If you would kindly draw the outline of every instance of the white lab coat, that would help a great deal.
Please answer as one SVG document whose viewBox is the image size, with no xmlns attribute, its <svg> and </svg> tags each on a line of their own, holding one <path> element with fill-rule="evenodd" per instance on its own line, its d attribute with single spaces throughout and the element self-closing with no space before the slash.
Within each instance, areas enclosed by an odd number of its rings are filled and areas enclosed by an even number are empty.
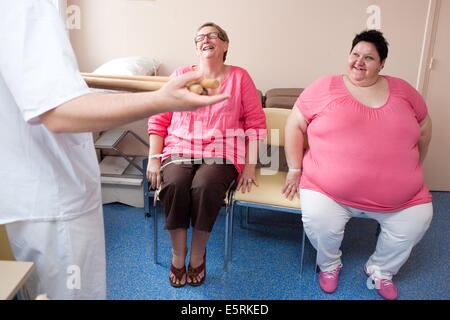
<svg viewBox="0 0 450 320">
<path fill-rule="evenodd" d="M 47 222 L 54 226 L 66 220 L 75 225 L 83 215 L 101 215 L 101 201 L 100 174 L 91 133 L 52 133 L 40 121 L 38 116 L 70 100 L 90 92 L 79 72 L 76 59 L 61 19 L 56 9 L 49 1 L 37 0 L 20 0 L 12 1 L 0 0 L 0 153 L 0 223 L 6 225 L 16 259 L 34 259 L 35 263 L 66 260 L 58 272 L 67 274 L 67 265 L 86 265 L 99 263 L 104 266 L 104 253 L 95 257 L 86 250 L 86 243 L 80 239 L 76 240 L 67 231 L 39 233 L 44 229 L 41 223 Z M 104 249 L 104 234 L 103 223 L 97 223 L 94 229 L 98 229 L 90 244 Z M 27 255 L 34 241 L 48 244 L 41 249 L 44 257 L 38 258 Z M 56 272 L 57 264 L 52 263 L 49 270 L 40 265 L 36 270 L 43 273 Z M 49 292 L 37 292 L 47 294 L 53 299 L 77 297 L 78 295 L 54 296 Z M 57 245 L 59 250 L 50 250 L 47 257 L 45 249 Z M 66 255 L 67 251 L 73 250 L 82 254 Z M 90 263 L 80 262 L 84 259 L 95 259 Z M 27 224 L 26 228 L 18 228 L 18 223 Z M 30 222 L 39 227 L 33 232 Z M 21 234 L 20 229 L 27 230 L 28 235 Z M 91 298 L 105 298 L 103 294 Z M 90 274 L 89 270 L 85 269 L 82 274 Z M 85 281 L 97 281 L 88 277 Z M 60 253 L 56 256 L 50 256 L 56 252 Z"/>
</svg>

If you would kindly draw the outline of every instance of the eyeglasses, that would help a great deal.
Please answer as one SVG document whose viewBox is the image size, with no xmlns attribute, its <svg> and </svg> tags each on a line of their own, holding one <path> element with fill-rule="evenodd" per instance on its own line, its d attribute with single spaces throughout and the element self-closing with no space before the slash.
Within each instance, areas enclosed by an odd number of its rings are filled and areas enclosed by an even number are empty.
<svg viewBox="0 0 450 320">
<path fill-rule="evenodd" d="M 203 41 L 205 38 L 206 37 L 209 39 L 214 39 L 218 38 L 223 39 L 219 36 L 221 35 L 217 32 L 212 32 L 205 34 L 201 34 L 197 35 L 194 39 L 195 43 L 197 43 Z"/>
</svg>

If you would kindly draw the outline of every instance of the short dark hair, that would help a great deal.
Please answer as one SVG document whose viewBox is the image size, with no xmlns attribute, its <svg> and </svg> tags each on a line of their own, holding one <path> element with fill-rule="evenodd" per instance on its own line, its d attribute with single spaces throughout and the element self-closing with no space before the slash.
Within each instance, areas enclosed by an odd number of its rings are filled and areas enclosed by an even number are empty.
<svg viewBox="0 0 450 320">
<path fill-rule="evenodd" d="M 207 22 L 203 24 L 196 30 L 198 31 L 205 27 L 213 27 L 217 29 L 219 34 L 219 38 L 223 41 L 225 42 L 229 42 L 229 39 L 227 34 L 225 30 L 214 22 Z M 223 61 L 225 62 L 227 54 L 228 51 L 225 51 L 223 57 Z"/>
<path fill-rule="evenodd" d="M 352 45 L 350 53 L 359 42 L 363 41 L 371 43 L 375 46 L 378 53 L 382 62 L 387 58 L 388 54 L 388 46 L 389 44 L 385 38 L 384 39 L 383 33 L 377 30 L 366 30 L 358 34 L 357 34 L 353 40 Z"/>
</svg>

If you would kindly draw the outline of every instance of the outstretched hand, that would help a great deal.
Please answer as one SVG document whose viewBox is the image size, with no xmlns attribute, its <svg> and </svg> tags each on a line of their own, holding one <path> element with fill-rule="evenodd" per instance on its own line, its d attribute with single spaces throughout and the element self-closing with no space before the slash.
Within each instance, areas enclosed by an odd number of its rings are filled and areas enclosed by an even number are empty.
<svg viewBox="0 0 450 320">
<path fill-rule="evenodd" d="M 198 80 L 202 78 L 202 72 L 194 71 L 183 74 L 177 77 L 173 78 L 168 82 L 159 90 L 157 92 L 160 96 L 162 102 L 166 107 L 167 111 L 182 111 L 193 110 L 199 107 L 214 104 L 229 98 L 229 94 L 207 95 L 201 95 L 192 92 L 187 89 L 188 83 Z"/>
</svg>

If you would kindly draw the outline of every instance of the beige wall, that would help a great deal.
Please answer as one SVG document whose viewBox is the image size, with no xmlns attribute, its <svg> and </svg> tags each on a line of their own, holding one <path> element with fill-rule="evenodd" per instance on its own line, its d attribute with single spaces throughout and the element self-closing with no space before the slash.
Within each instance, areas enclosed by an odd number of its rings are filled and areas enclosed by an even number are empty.
<svg viewBox="0 0 450 320">
<path fill-rule="evenodd" d="M 305 87 L 319 76 L 344 72 L 346 58 L 354 35 L 365 28 L 369 14 L 365 13 L 368 6 L 374 4 L 381 8 L 381 27 L 391 44 L 390 53 L 385 70 L 388 74 L 401 77 L 415 85 L 421 53 L 428 0 L 280 0 L 276 1 L 262 0 L 157 0 L 153 1 L 133 0 L 72 0 L 68 3 L 78 5 L 81 10 L 81 29 L 69 32 L 82 71 L 90 72 L 103 63 L 115 57 L 134 55 L 144 55 L 159 59 L 162 63 L 160 74 L 167 75 L 179 66 L 197 63 L 192 39 L 198 26 L 207 21 L 213 21 L 224 27 L 230 38 L 230 48 L 227 63 L 244 67 L 250 72 L 258 88 L 264 92 L 273 87 Z"/>
<path fill-rule="evenodd" d="M 5 227 L 4 225 L 0 225 L 0 260 L 15 260 L 11 250 L 8 238 Z"/>
</svg>

